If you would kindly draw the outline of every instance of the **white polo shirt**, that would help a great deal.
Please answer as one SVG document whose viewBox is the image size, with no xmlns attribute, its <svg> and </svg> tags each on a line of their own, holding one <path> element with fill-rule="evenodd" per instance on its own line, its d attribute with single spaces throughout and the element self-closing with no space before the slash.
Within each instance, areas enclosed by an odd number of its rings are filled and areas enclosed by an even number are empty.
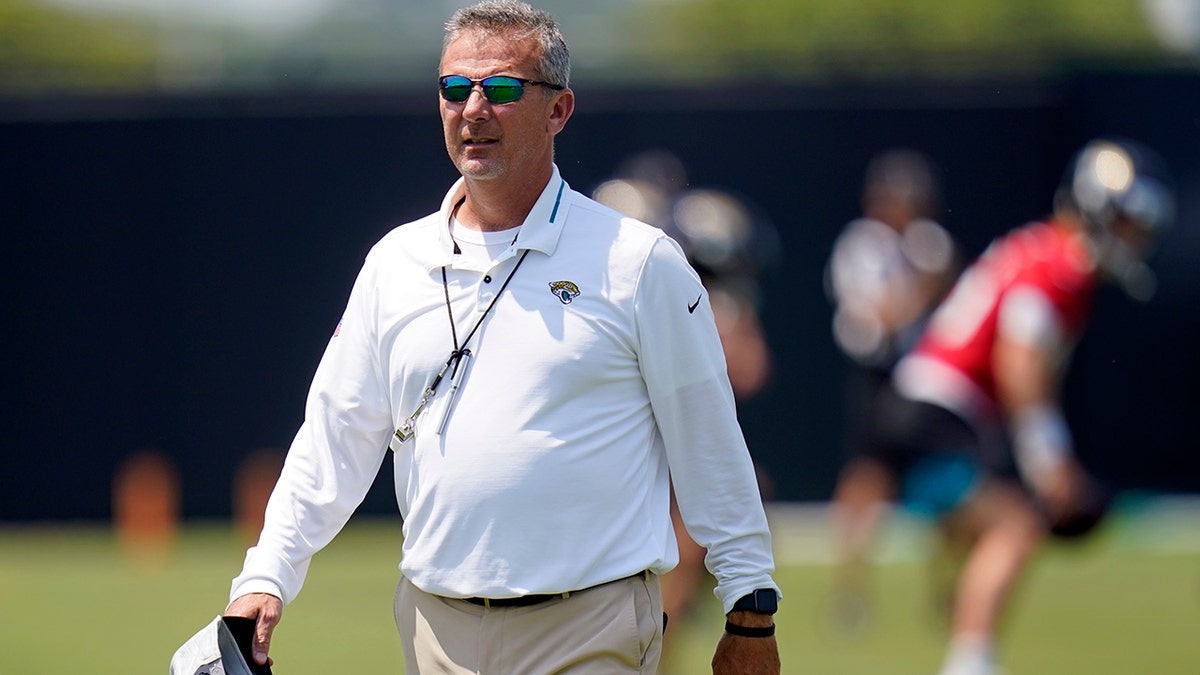
<svg viewBox="0 0 1200 675">
<path fill-rule="evenodd" d="M 709 552 L 707 560 L 727 612 L 737 598 L 758 588 L 774 588 L 771 542 L 751 462 L 738 424 L 722 351 L 705 290 L 678 246 L 658 229 L 623 216 L 569 188 L 556 169 L 510 248 L 488 266 L 455 254 L 447 222 L 464 191 L 461 179 L 448 193 L 439 212 L 391 231 L 370 252 L 352 290 L 344 317 L 317 370 L 306 405 L 306 415 L 269 503 L 264 531 L 233 584 L 231 598 L 253 591 L 276 593 L 289 603 L 299 591 L 311 557 L 341 529 L 370 487 L 396 428 L 416 409 L 422 393 L 455 347 L 445 299 L 448 290 L 457 339 L 463 341 L 512 273 L 511 280 L 466 346 L 473 355 L 443 429 L 437 432 L 450 391 L 448 376 L 416 420 L 414 437 L 398 447 L 394 461 L 397 498 L 403 518 L 402 573 L 425 592 L 451 597 L 504 597 L 581 589 L 648 569 L 664 574 L 678 562 L 668 506 L 668 464 L 688 530 Z"/>
</svg>

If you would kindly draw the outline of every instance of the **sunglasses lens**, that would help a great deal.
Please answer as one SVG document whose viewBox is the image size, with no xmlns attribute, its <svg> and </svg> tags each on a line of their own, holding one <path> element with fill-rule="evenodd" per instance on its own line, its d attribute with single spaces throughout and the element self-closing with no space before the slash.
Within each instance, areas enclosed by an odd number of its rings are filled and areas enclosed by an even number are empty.
<svg viewBox="0 0 1200 675">
<path fill-rule="evenodd" d="M 484 79 L 481 84 L 486 99 L 491 103 L 500 104 L 515 102 L 523 96 L 524 86 L 520 80 L 506 76 L 493 76 Z"/>
<path fill-rule="evenodd" d="M 493 104 L 501 104 L 514 102 L 522 98 L 524 91 L 524 85 L 521 80 L 508 76 L 492 76 L 479 81 L 484 97 Z M 475 83 L 467 77 L 459 75 L 449 75 L 439 79 L 439 91 L 445 100 L 451 102 L 463 102 L 468 99 Z"/>
<path fill-rule="evenodd" d="M 467 78 L 463 76 L 452 76 L 441 77 L 439 84 L 439 89 L 442 96 L 446 101 L 453 102 L 463 102 L 468 98 L 473 87 L 472 82 Z"/>
</svg>

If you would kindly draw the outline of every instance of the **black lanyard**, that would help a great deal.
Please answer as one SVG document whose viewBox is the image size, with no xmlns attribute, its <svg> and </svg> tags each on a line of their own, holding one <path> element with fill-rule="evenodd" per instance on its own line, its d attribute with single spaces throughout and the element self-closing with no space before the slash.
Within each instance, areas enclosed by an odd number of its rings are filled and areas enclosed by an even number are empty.
<svg viewBox="0 0 1200 675">
<path fill-rule="evenodd" d="M 415 433 L 415 421 L 435 394 L 439 385 L 449 370 L 452 384 L 436 433 L 440 434 L 445 425 L 454 402 L 472 352 L 466 347 L 496 303 L 527 256 L 531 249 L 526 249 L 497 292 L 481 316 L 477 320 L 460 345 L 458 338 L 449 295 L 446 266 L 442 266 L 441 271 L 444 294 L 454 348 L 448 359 L 431 382 L 425 389 L 414 411 L 394 433 L 391 446 L 395 450 L 406 441 Z M 561 181 L 549 222 L 554 223 L 557 215 L 566 181 Z"/>
<path fill-rule="evenodd" d="M 441 273 L 446 307 L 448 315 L 454 349 L 447 364 L 448 365 L 458 357 L 463 351 L 470 353 L 464 348 L 474 335 L 513 277 L 528 254 L 530 249 L 526 249 L 489 304 L 465 338 L 460 349 L 457 337 L 455 322 L 452 311 L 447 282 L 446 266 L 442 266 Z"/>
<path fill-rule="evenodd" d="M 444 408 L 442 417 L 436 431 L 440 434 L 446 423 L 451 408 L 458 392 L 462 377 L 465 373 L 472 352 L 466 347 L 496 303 L 531 250 L 526 249 L 508 275 L 492 300 L 468 333 L 460 346 L 449 295 L 446 266 L 442 266 L 441 271 L 445 302 L 452 336 L 453 349 L 448 359 L 431 382 L 425 389 L 416 408 L 401 427 L 395 430 L 394 437 L 402 444 L 415 433 L 415 422 L 430 400 L 435 396 L 437 389 L 447 372 L 450 371 L 452 387 Z"/>
</svg>

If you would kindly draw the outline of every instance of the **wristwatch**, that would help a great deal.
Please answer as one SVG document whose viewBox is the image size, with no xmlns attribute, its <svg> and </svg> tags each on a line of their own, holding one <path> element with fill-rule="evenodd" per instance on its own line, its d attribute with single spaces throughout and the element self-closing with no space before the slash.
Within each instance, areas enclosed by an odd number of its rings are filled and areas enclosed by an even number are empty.
<svg viewBox="0 0 1200 675">
<path fill-rule="evenodd" d="M 737 600 L 734 604 L 731 611 L 748 611 L 761 614 L 772 615 L 778 611 L 778 599 L 777 592 L 773 589 L 758 589 Z"/>
<path fill-rule="evenodd" d="M 734 602 L 731 612 L 742 611 L 752 612 L 764 615 L 772 615 L 776 613 L 778 606 L 778 597 L 775 589 L 758 589 Z M 725 631 L 730 634 L 741 637 L 752 638 L 767 638 L 775 635 L 775 625 L 760 627 L 743 626 L 732 623 L 727 617 Z"/>
</svg>

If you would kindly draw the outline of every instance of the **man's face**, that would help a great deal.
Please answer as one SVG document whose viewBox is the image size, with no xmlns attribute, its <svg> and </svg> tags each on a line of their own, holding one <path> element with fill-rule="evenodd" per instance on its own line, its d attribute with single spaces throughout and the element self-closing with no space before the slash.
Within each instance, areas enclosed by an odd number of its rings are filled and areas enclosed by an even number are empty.
<svg viewBox="0 0 1200 675">
<path fill-rule="evenodd" d="M 570 112 L 571 92 L 563 91 L 548 97 L 546 87 L 526 85 L 523 97 L 511 103 L 498 104 L 487 102 L 480 87 L 474 87 L 466 101 L 450 102 L 439 97 L 446 147 L 452 161 L 463 176 L 469 179 L 491 179 L 507 176 L 523 176 L 545 170 L 553 159 L 553 137 L 562 129 Z M 475 81 L 495 75 L 506 75 L 529 80 L 539 79 L 533 68 L 539 54 L 535 41 L 474 31 L 462 34 L 447 46 L 440 65 L 440 75 L 463 75 Z"/>
</svg>

